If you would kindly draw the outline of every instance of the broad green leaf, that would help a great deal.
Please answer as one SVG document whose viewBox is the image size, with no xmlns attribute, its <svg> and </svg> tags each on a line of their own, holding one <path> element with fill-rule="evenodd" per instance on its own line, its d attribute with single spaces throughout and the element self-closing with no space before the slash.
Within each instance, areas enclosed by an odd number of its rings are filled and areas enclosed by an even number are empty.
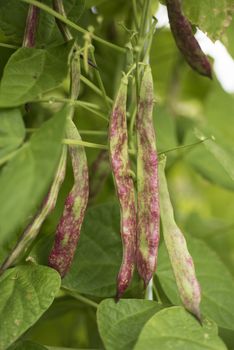
<svg viewBox="0 0 234 350">
<path fill-rule="evenodd" d="M 153 77 L 155 82 L 155 92 L 156 96 L 159 96 L 165 99 L 165 95 L 168 93 L 168 89 L 171 81 L 171 75 L 175 69 L 175 60 L 179 58 L 179 53 L 172 36 L 170 31 L 167 29 L 163 29 L 156 33 L 153 39 L 151 51 L 150 55 L 150 59 Z"/>
<path fill-rule="evenodd" d="M 19 341 L 11 346 L 8 350 L 48 350 L 48 348 L 30 341 Z"/>
<path fill-rule="evenodd" d="M 207 0 L 187 0 L 183 2 L 183 8 L 186 15 L 192 23 L 196 25 L 203 31 L 207 33 L 210 38 L 215 40 L 220 38 L 221 35 L 231 22 L 231 16 L 234 11 L 234 5 L 232 0 L 215 0 L 211 1 Z"/>
<path fill-rule="evenodd" d="M 0 305 L 0 349 L 4 350 L 14 342 L 22 334 L 37 321 L 40 317 L 48 308 L 52 303 L 60 287 L 60 275 L 54 270 L 47 267 L 37 265 L 27 265 L 23 266 L 19 266 L 8 270 L 0 277 L 0 292 L 1 296 Z"/>
<path fill-rule="evenodd" d="M 0 111 L 0 165 L 1 163 L 1 157 L 12 151 L 21 145 L 25 137 L 25 129 L 20 109 L 5 109 Z"/>
<path fill-rule="evenodd" d="M 106 299 L 99 304 L 97 314 L 97 320 L 100 334 L 102 338 L 106 350 L 127 350 L 132 349 L 136 341 L 141 330 L 146 322 L 157 312 L 163 308 L 157 302 L 138 299 L 122 299 L 117 303 L 112 299 Z"/>
<path fill-rule="evenodd" d="M 234 170 L 233 172 L 234 164 L 233 158 L 234 152 L 234 147 L 233 149 L 225 143 L 225 140 L 218 136 L 215 140 L 207 140 L 200 144 L 194 147 L 186 154 L 185 159 L 188 164 L 189 164 L 199 173 L 205 178 L 214 183 L 227 189 L 234 190 Z M 197 141 L 197 138 L 188 133 L 185 140 L 185 144 L 193 143 Z M 203 133 L 197 133 L 205 139 L 208 135 L 209 138 L 211 134 L 208 130 Z"/>
<path fill-rule="evenodd" d="M 188 237 L 187 239 L 189 250 L 194 260 L 197 278 L 201 286 L 202 297 L 201 302 L 201 308 L 202 314 L 214 320 L 219 326 L 224 328 L 233 329 L 234 325 L 234 301 L 233 297 L 234 281 L 232 276 L 226 267 L 221 261 L 217 254 L 210 249 L 205 243 L 194 238 Z M 162 244 L 159 250 L 159 259 L 157 273 L 159 280 L 164 291 L 173 304 L 177 305 L 181 305 L 181 303 L 169 259 L 164 244 Z"/>
<path fill-rule="evenodd" d="M 72 42 L 70 42 L 47 50 L 45 49 L 19 48 L 12 56 L 5 67 L 0 87 L 0 107 L 11 107 L 18 106 L 30 101 L 34 100 L 44 93 L 59 86 L 67 76 L 68 70 L 68 56 L 72 46 Z"/>
<path fill-rule="evenodd" d="M 74 260 L 69 273 L 67 275 L 63 280 L 63 287 L 75 291 L 93 296 L 104 297 L 113 297 L 116 293 L 116 280 L 121 263 L 122 257 L 122 251 L 119 224 L 120 219 L 119 214 L 119 208 L 118 204 L 106 203 L 108 204 L 99 205 L 92 208 L 87 211 L 82 228 L 81 235 Z"/>
<path fill-rule="evenodd" d="M 31 216 L 35 214 L 36 209 L 40 206 L 43 199 L 52 181 L 61 152 L 62 140 L 64 133 L 67 110 L 68 106 L 64 108 L 48 121 L 44 123 L 40 129 L 34 133 L 29 142 L 24 145 L 14 158 L 12 158 L 2 170 L 0 174 L 0 179 L 1 199 L 2 203 L 0 213 L 0 239 L 1 243 L 8 242 L 16 235 L 17 231 L 27 224 Z"/>
<path fill-rule="evenodd" d="M 181 307 L 171 307 L 158 312 L 146 323 L 140 335 L 134 350 L 146 350 L 144 349 L 156 350 L 160 349 L 167 350 L 223 350 L 227 349 L 225 345 L 218 336 L 217 327 L 210 321 L 206 321 L 202 327 L 195 318 Z"/>
</svg>

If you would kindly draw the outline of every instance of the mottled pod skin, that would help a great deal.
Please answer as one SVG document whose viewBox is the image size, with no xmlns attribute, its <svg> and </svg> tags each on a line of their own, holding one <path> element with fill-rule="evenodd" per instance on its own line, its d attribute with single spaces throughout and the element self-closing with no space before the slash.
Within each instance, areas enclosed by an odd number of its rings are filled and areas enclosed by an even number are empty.
<svg viewBox="0 0 234 350">
<path fill-rule="evenodd" d="M 201 319 L 200 310 L 201 293 L 199 284 L 196 277 L 193 260 L 188 250 L 185 238 L 175 222 L 173 208 L 170 199 L 164 170 L 166 161 L 165 157 L 163 160 L 159 162 L 159 175 L 160 195 L 161 217 L 163 229 L 164 240 L 169 256 L 181 299 L 186 309 L 195 315 L 199 319 Z"/>
<path fill-rule="evenodd" d="M 152 117 L 154 101 L 153 82 L 150 66 L 146 66 L 142 81 L 136 123 L 137 145 L 137 244 L 136 261 L 138 272 L 143 280 L 146 287 L 151 279 L 156 268 L 160 231 L 159 201 L 158 176 L 158 160 L 156 146 L 155 134 Z"/>
<path fill-rule="evenodd" d="M 121 234 L 123 245 L 123 256 L 122 263 L 117 280 L 117 292 L 116 299 L 118 300 L 123 294 L 129 285 L 133 274 L 135 259 L 136 233 L 136 212 L 135 203 L 134 184 L 130 174 L 130 165 L 128 153 L 128 140 L 126 116 L 127 84 L 129 83 L 126 76 L 122 78 L 120 86 L 114 105 L 110 119 L 109 130 L 109 146 L 110 160 L 114 179 L 117 193 L 120 205 L 121 219 Z"/>
<path fill-rule="evenodd" d="M 55 241 L 49 256 L 49 265 L 58 271 L 63 278 L 67 272 L 72 262 L 80 235 L 81 226 L 83 221 L 88 200 L 89 192 L 88 167 L 87 164 L 86 154 L 83 146 L 69 146 L 69 150 L 71 158 L 74 177 L 74 184 L 66 199 L 63 213 L 56 230 Z M 72 120 L 69 117 L 67 121 L 66 136 L 70 139 L 79 140 L 81 139 L 77 129 Z"/>
<path fill-rule="evenodd" d="M 24 37 L 22 46 L 25 47 L 31 48 L 35 46 L 36 33 L 40 10 L 39 8 L 33 5 L 29 5 L 28 13 L 26 23 Z"/>
<path fill-rule="evenodd" d="M 104 150 L 101 150 L 98 156 L 92 164 L 90 174 L 91 174 L 90 178 L 89 187 L 89 201 L 91 201 L 95 198 L 102 188 L 104 183 L 108 176 L 110 172 L 110 167 L 109 156 L 108 151 Z"/>
<path fill-rule="evenodd" d="M 183 14 L 181 4 L 181 0 L 166 0 L 166 2 L 171 30 L 175 40 L 177 46 L 190 66 L 196 71 L 200 74 L 208 77 L 212 79 L 212 72 L 210 63 L 207 57 L 203 52 L 198 42 L 194 36 L 191 25 L 187 19 Z"/>
</svg>

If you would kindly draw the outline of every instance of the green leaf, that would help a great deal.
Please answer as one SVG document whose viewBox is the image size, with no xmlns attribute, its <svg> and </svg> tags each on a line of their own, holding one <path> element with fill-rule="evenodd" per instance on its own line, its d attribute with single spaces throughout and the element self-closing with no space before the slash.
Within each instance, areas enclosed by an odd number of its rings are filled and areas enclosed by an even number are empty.
<svg viewBox="0 0 234 350">
<path fill-rule="evenodd" d="M 120 219 L 119 214 L 119 208 L 118 204 L 107 203 L 102 205 L 95 206 L 87 211 L 82 228 L 80 239 L 74 260 L 69 273 L 63 280 L 63 287 L 72 290 L 92 296 L 105 297 L 113 297 L 116 293 L 116 280 L 121 263 L 122 257 L 122 251 L 119 224 Z"/>
<path fill-rule="evenodd" d="M 196 25 L 203 31 L 207 33 L 210 38 L 214 40 L 219 39 L 221 35 L 230 23 L 232 18 L 231 16 L 234 11 L 234 6 L 232 0 L 215 0 L 211 1 L 207 0 L 196 0 L 198 1 L 191 0 L 183 1 L 183 7 L 186 15 L 192 23 Z"/>
<path fill-rule="evenodd" d="M 18 109 L 5 109 L 0 111 L 0 158 L 4 156 L 9 152 L 14 150 L 21 145 L 25 137 L 25 130 L 24 123 L 22 117 L 21 111 Z"/>
<path fill-rule="evenodd" d="M 194 260 L 197 278 L 201 286 L 202 297 L 201 302 L 201 308 L 202 314 L 212 319 L 221 327 L 230 329 L 234 329 L 234 300 L 233 298 L 234 282 L 233 278 L 227 268 L 221 261 L 218 255 L 214 252 L 202 241 L 189 237 L 187 240 L 189 250 Z M 162 244 L 159 250 L 159 259 L 157 273 L 159 280 L 164 291 L 173 304 L 177 305 L 181 305 L 181 303 L 166 249 L 164 244 Z"/>
<path fill-rule="evenodd" d="M 97 314 L 97 320 L 100 334 L 102 338 L 106 350 L 127 350 L 132 349 L 144 324 L 157 312 L 163 308 L 156 302 L 146 300 L 134 299 L 122 299 L 117 303 L 112 299 L 106 299 L 99 304 Z"/>
<path fill-rule="evenodd" d="M 146 323 L 140 335 L 134 350 L 143 350 L 147 349 L 156 350 L 160 349 L 167 350 L 207 350 L 223 350 L 227 349 L 222 340 L 218 337 L 217 328 L 211 321 L 207 321 L 202 327 L 195 318 L 181 307 L 171 307 L 158 312 Z"/>
<path fill-rule="evenodd" d="M 185 158 L 186 162 L 192 166 L 198 173 L 211 182 L 231 190 L 234 190 L 234 170 L 233 172 L 234 164 L 233 157 L 234 153 L 230 147 L 225 142 L 221 137 L 218 137 L 214 140 L 207 140 L 203 143 L 194 147 L 186 154 Z M 196 142 L 198 139 L 194 137 L 191 133 L 188 133 L 185 140 L 185 144 Z M 206 129 L 203 133 L 199 132 L 199 136 L 200 135 L 205 138 L 210 137 L 211 133 Z"/>
<path fill-rule="evenodd" d="M 61 152 L 62 142 L 61 142 L 64 135 L 66 116 L 68 107 L 65 107 L 51 119 L 43 124 L 39 130 L 35 132 L 29 142 L 25 144 L 17 154 L 2 170 L 0 174 L 1 201 L 5 204 L 1 206 L 0 215 L 0 239 L 1 243 L 11 240 L 18 230 L 27 224 L 31 215 L 34 215 L 36 210 L 40 205 L 52 181 Z"/>
<path fill-rule="evenodd" d="M 47 350 L 48 348 L 30 341 L 20 341 L 11 346 L 8 350 Z"/>
<path fill-rule="evenodd" d="M 67 76 L 68 72 L 68 56 L 72 46 L 72 42 L 70 42 L 47 50 L 43 49 L 21 48 L 16 51 L 11 57 L 5 67 L 0 87 L 0 107 L 11 107 L 18 106 L 30 101 L 34 100 L 44 93 L 59 86 Z"/>
<path fill-rule="evenodd" d="M 32 265 L 28 265 L 26 266 L 20 266 L 7 270 L 0 278 L 0 292 L 1 296 L 0 305 L 0 349 L 4 350 L 23 334 L 27 329 L 33 325 L 48 308 L 52 303 L 60 287 L 60 275 L 54 270 L 47 267 Z"/>
</svg>

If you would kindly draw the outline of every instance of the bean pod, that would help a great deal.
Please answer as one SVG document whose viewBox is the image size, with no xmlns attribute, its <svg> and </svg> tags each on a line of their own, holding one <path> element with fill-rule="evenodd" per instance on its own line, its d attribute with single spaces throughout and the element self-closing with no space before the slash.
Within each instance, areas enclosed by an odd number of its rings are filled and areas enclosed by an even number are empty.
<svg viewBox="0 0 234 350">
<path fill-rule="evenodd" d="M 153 82 L 150 66 L 147 66 L 143 76 L 140 92 L 140 98 L 138 108 L 136 124 L 137 142 L 137 249 L 136 258 L 138 273 L 144 281 L 145 288 L 152 277 L 156 267 L 159 241 L 160 235 L 159 198 L 158 179 L 158 160 L 156 148 L 156 142 L 152 116 L 154 103 Z"/>
<path fill-rule="evenodd" d="M 201 318 L 200 311 L 200 307 L 201 293 L 199 284 L 196 277 L 193 260 L 188 250 L 185 238 L 175 222 L 173 208 L 170 199 L 164 170 L 166 161 L 165 157 L 163 160 L 159 162 L 159 173 L 160 195 L 161 217 L 165 244 L 168 252 L 180 296 L 185 308 L 195 315 L 199 319 Z"/>
<path fill-rule="evenodd" d="M 123 254 L 122 263 L 117 280 L 117 300 L 121 297 L 129 285 L 132 278 L 134 268 L 135 258 L 136 234 L 136 212 L 135 203 L 134 184 L 130 174 L 130 163 L 128 153 L 128 140 L 126 116 L 127 87 L 128 81 L 126 76 L 124 76 L 121 81 L 120 87 L 116 98 L 110 119 L 109 132 L 109 147 L 110 159 L 115 185 L 120 205 L 121 221 L 121 234 L 123 246 Z"/>
<path fill-rule="evenodd" d="M 49 256 L 49 265 L 58 271 L 63 278 L 67 272 L 72 262 L 80 235 L 81 226 L 83 221 L 88 200 L 89 192 L 88 167 L 87 164 L 86 154 L 83 146 L 69 146 L 69 152 L 71 157 L 74 179 L 74 184 L 66 199 L 63 213 L 56 230 L 55 241 Z M 70 139 L 79 140 L 81 139 L 77 129 L 72 120 L 69 117 L 67 121 L 66 136 Z"/>
<path fill-rule="evenodd" d="M 166 2 L 171 30 L 175 40 L 177 46 L 190 66 L 196 71 L 200 74 L 208 77 L 212 79 L 212 72 L 210 63 L 207 57 L 203 52 L 198 42 L 194 36 L 192 28 L 190 23 L 183 13 L 181 5 L 181 0 L 166 0 Z"/>
<path fill-rule="evenodd" d="M 21 254 L 26 252 L 29 246 L 37 237 L 41 227 L 43 223 L 47 217 L 54 209 L 56 204 L 59 191 L 64 180 L 66 168 L 67 148 L 64 144 L 59 164 L 51 187 L 49 192 L 46 197 L 40 209 L 32 221 L 28 226 L 20 237 L 16 245 L 10 254 L 3 263 L 0 269 L 0 275 L 4 271 L 9 267 L 13 265 L 17 259 Z"/>
</svg>

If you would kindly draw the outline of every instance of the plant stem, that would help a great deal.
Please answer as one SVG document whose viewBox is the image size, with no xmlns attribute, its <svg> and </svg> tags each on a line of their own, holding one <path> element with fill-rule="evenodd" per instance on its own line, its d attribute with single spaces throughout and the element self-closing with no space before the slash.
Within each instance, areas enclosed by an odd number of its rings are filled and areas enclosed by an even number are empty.
<svg viewBox="0 0 234 350">
<path fill-rule="evenodd" d="M 93 143 L 81 140 L 67 139 L 63 139 L 63 143 L 69 145 L 81 145 L 85 147 L 98 149 L 102 149 L 107 150 L 109 149 L 107 145 Z"/>
<path fill-rule="evenodd" d="M 137 32 L 139 29 L 139 25 L 138 16 L 137 9 L 136 0 L 132 0 L 132 5 L 134 17 L 134 19 Z"/>
<path fill-rule="evenodd" d="M 208 137 L 204 139 L 196 142 L 194 143 L 189 144 L 180 146 L 173 148 L 163 151 L 159 152 L 158 155 L 160 155 L 164 154 L 178 150 L 184 149 L 187 148 L 193 147 L 202 143 L 208 140 L 212 139 L 212 137 Z"/>
<path fill-rule="evenodd" d="M 103 94 L 102 90 L 101 90 L 92 83 L 92 82 L 82 75 L 81 76 L 80 78 L 83 83 L 89 87 L 100 96 L 103 96 Z M 113 104 L 113 100 L 110 97 L 106 96 L 107 101 L 111 104 Z"/>
<path fill-rule="evenodd" d="M 35 46 L 36 33 L 40 10 L 39 8 L 35 6 L 30 4 L 29 7 L 28 12 L 25 29 L 24 35 L 23 42 L 22 46 L 25 47 L 31 48 Z"/>
<path fill-rule="evenodd" d="M 15 45 L 4 43 L 1 42 L 0 45 L 0 47 L 3 47 L 11 49 L 17 49 L 20 47 Z"/>
<path fill-rule="evenodd" d="M 55 18 L 56 20 L 57 26 L 59 27 L 60 31 L 62 34 L 66 42 L 67 41 L 72 40 L 73 38 L 71 33 L 66 24 L 57 18 Z M 60 14 L 65 18 L 67 19 L 67 17 L 64 8 L 63 4 L 63 0 L 53 0 L 53 7 L 56 12 Z"/>
<path fill-rule="evenodd" d="M 101 136 L 105 136 L 107 135 L 107 131 L 95 130 L 79 130 L 79 133 L 84 135 L 88 135 Z"/>
<path fill-rule="evenodd" d="M 153 290 L 157 299 L 157 302 L 160 304 L 162 304 L 162 302 L 157 289 L 154 283 L 153 282 L 152 288 L 153 286 Z"/>
<path fill-rule="evenodd" d="M 98 144 L 85 141 L 81 140 L 65 139 L 63 139 L 63 143 L 69 145 L 83 145 L 85 147 L 98 149 L 109 150 L 109 149 L 108 145 Z M 134 155 L 135 154 L 135 150 L 131 149 L 128 150 L 129 153 Z"/>
<path fill-rule="evenodd" d="M 99 85 L 99 87 L 102 92 L 103 97 L 106 105 L 107 110 L 109 111 L 112 104 L 108 99 L 104 85 L 100 74 L 99 70 L 96 69 L 95 72 L 96 77 Z M 94 63 L 96 67 L 97 65 L 94 53 L 94 48 L 93 48 L 89 51 L 91 52 L 91 56 L 93 63 Z"/>
<path fill-rule="evenodd" d="M 20 1 L 37 6 L 39 8 L 45 11 L 56 18 L 65 23 L 72 28 L 83 34 L 89 33 L 89 32 L 63 16 L 56 11 L 55 11 L 48 6 L 36 0 L 20 0 Z M 124 53 L 126 53 L 126 49 L 118 46 L 107 41 L 95 35 L 92 35 L 92 38 L 96 41 L 119 52 Z"/>
<path fill-rule="evenodd" d="M 80 301 L 86 304 L 95 308 L 96 310 L 98 307 L 98 303 L 95 302 L 83 296 L 82 295 L 75 292 L 71 291 L 66 288 L 63 287 L 62 289 L 71 296 Z"/>
</svg>

